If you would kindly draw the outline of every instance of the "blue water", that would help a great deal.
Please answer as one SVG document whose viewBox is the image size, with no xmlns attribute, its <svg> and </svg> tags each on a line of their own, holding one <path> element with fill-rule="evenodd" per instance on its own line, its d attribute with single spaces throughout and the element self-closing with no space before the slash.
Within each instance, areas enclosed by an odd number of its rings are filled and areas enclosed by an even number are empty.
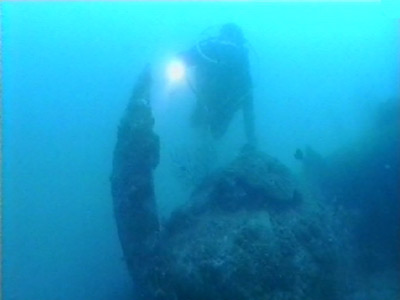
<svg viewBox="0 0 400 300">
<path fill-rule="evenodd" d="M 165 87 L 164 66 L 176 53 L 189 47 L 216 26 L 231 20 L 241 26 L 252 47 L 251 58 L 255 89 L 256 124 L 260 148 L 277 157 L 294 170 L 299 167 L 292 154 L 296 148 L 311 145 L 324 155 L 351 142 L 362 133 L 378 103 L 399 97 L 399 52 L 400 48 L 399 21 L 391 15 L 385 15 L 378 4 L 298 4 L 228 3 L 133 3 L 125 2 L 31 3 L 2 3 L 3 121 L 3 300 L 63 299 L 132 299 L 132 287 L 123 260 L 114 222 L 109 182 L 117 124 L 128 99 L 136 77 L 147 62 L 151 62 L 155 79 L 155 103 L 156 131 L 160 133 L 163 148 L 162 159 L 168 160 L 170 150 L 181 147 L 191 133 L 186 128 L 187 114 L 194 99 L 187 87 L 173 93 Z M 157 177 L 160 213 L 165 214 L 186 197 L 172 177 L 166 162 L 160 165 Z M 234 156 L 244 139 L 239 119 L 235 120 L 223 141 L 220 149 L 227 159 Z"/>
</svg>

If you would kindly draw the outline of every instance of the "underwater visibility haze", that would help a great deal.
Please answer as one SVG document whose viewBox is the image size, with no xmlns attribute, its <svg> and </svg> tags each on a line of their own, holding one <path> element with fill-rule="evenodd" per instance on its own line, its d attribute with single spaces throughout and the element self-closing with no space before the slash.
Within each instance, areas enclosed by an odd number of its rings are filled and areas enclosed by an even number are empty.
<svg viewBox="0 0 400 300">
<path fill-rule="evenodd" d="M 62 299 L 185 299 L 284 300 L 295 299 L 394 300 L 400 297 L 400 212 L 399 197 L 400 161 L 399 157 L 400 47 L 399 20 L 384 14 L 377 3 L 327 4 L 306 3 L 120 2 L 7 2 L 1 4 L 3 79 L 3 300 Z M 233 23 L 240 27 L 247 42 L 253 99 L 256 146 L 247 148 L 241 113 L 235 112 L 225 132 L 218 139 L 200 134 L 190 124 L 191 115 L 199 97 L 191 69 L 176 60 L 179 54 L 219 34 L 222 24 Z"/>
</svg>

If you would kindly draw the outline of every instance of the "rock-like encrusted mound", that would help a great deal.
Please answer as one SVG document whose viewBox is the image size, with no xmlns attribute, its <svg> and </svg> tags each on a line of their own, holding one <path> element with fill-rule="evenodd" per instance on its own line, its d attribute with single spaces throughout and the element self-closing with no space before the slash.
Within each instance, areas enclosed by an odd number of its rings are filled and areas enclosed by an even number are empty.
<svg viewBox="0 0 400 300">
<path fill-rule="evenodd" d="M 209 180 L 209 187 L 205 189 L 204 185 L 200 186 L 200 189 L 210 190 L 209 201 L 217 206 L 226 210 L 233 210 L 242 208 L 253 209 L 278 208 L 289 207 L 299 203 L 301 199 L 301 194 L 297 191 L 295 181 L 289 170 L 277 160 L 261 152 L 249 151 L 245 151 L 224 170 L 219 173 L 216 177 Z"/>
<path fill-rule="evenodd" d="M 265 299 L 273 300 L 318 299 L 336 299 L 335 270 L 336 266 L 335 239 L 327 217 L 302 205 L 300 195 L 295 188 L 295 183 L 288 169 L 272 158 L 261 153 L 252 152 L 240 156 L 229 166 L 204 183 L 193 195 L 191 202 L 185 207 L 177 211 L 166 225 L 163 235 L 162 273 L 157 275 L 154 287 L 161 299 L 203 300 L 208 299 L 258 300 Z"/>
</svg>

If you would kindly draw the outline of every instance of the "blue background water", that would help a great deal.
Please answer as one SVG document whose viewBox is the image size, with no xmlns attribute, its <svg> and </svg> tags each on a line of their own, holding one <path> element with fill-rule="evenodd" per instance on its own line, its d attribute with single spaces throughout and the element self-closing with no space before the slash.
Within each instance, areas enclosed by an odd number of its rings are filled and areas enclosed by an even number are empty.
<svg viewBox="0 0 400 300">
<path fill-rule="evenodd" d="M 167 161 L 169 148 L 183 144 L 190 132 L 184 129 L 193 99 L 187 88 L 174 94 L 165 86 L 164 69 L 167 62 L 177 52 L 187 48 L 218 25 L 227 21 L 234 21 L 240 25 L 252 46 L 252 63 L 255 86 L 256 115 L 260 147 L 295 169 L 296 163 L 292 156 L 295 148 L 309 144 L 325 154 L 353 140 L 362 132 L 376 104 L 399 95 L 399 21 L 382 13 L 378 4 L 350 5 L 285 4 L 147 3 L 2 3 L 3 90 L 3 253 L 4 299 L 128 299 L 133 291 L 123 262 L 113 218 L 109 182 L 112 154 L 118 121 L 126 103 L 136 77 L 146 62 L 152 62 L 156 87 L 154 107 L 157 120 L 156 129 L 161 135 L 163 146 L 162 158 Z M 167 211 L 184 198 L 170 173 L 168 165 L 160 165 L 157 177 L 160 209 Z M 235 120 L 223 142 L 222 151 L 227 158 L 233 156 L 244 139 L 239 120 Z"/>
</svg>

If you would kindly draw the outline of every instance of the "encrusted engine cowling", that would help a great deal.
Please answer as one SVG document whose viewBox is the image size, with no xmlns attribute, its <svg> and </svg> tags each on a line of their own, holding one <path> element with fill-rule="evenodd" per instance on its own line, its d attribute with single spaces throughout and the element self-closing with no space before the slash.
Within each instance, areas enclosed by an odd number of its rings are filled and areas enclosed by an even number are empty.
<svg viewBox="0 0 400 300">
<path fill-rule="evenodd" d="M 194 192 L 191 201 L 184 207 L 176 211 L 165 226 L 163 233 L 163 270 L 157 278 L 154 288 L 167 299 L 217 299 L 251 300 L 266 299 L 335 299 L 335 286 L 333 282 L 335 265 L 334 260 L 335 256 L 333 244 L 327 239 L 333 234 L 321 215 L 303 205 L 290 172 L 276 160 L 264 154 L 256 152 L 250 152 L 241 155 L 224 170 L 211 177 Z"/>
</svg>

